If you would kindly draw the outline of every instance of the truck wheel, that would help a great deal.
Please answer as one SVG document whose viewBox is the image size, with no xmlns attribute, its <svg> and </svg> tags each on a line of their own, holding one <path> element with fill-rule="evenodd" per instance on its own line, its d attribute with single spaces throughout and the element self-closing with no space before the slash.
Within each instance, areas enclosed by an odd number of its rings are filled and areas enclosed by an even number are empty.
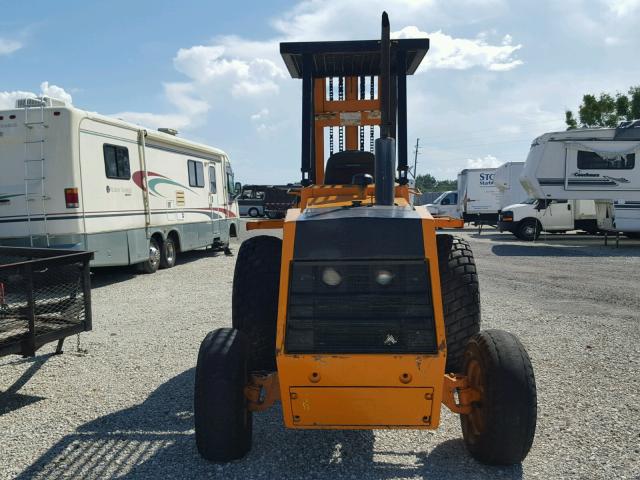
<svg viewBox="0 0 640 480">
<path fill-rule="evenodd" d="M 277 212 L 272 211 L 268 211 L 267 213 L 266 211 L 266 216 L 270 219 L 275 219 L 279 218 L 279 216 Z"/>
<path fill-rule="evenodd" d="M 464 354 L 464 369 L 470 386 L 480 392 L 482 396 L 481 400 L 472 405 L 472 412 L 467 415 L 461 415 L 463 437 L 468 450 L 474 458 L 483 463 L 497 465 L 511 465 L 519 463 L 526 457 L 532 445 L 535 433 L 537 413 L 537 400 L 535 378 L 529 357 L 524 347 L 514 335 L 500 330 L 486 330 L 474 336 L 469 342 Z"/>
<path fill-rule="evenodd" d="M 172 237 L 167 237 L 162 247 L 162 254 L 160 260 L 160 268 L 171 268 L 175 265 L 177 256 L 177 251 L 175 243 Z"/>
<path fill-rule="evenodd" d="M 534 241 L 538 239 L 542 228 L 540 224 L 537 220 L 533 219 L 525 219 L 520 222 L 515 234 L 518 238 L 525 241 Z"/>
<path fill-rule="evenodd" d="M 243 242 L 238 252 L 234 275 L 232 298 L 232 323 L 233 327 L 243 332 L 248 338 L 252 353 L 249 367 L 251 371 L 276 371 L 275 352 L 282 240 L 275 237 L 263 235 L 250 238 Z"/>
<path fill-rule="evenodd" d="M 473 254 L 468 243 L 460 238 L 445 234 L 436 235 L 439 264 L 440 278 L 447 346 L 447 353 L 446 372 L 458 373 L 461 369 L 464 350 L 468 340 L 479 331 L 481 322 L 479 286 Z"/>
<path fill-rule="evenodd" d="M 197 448 L 201 456 L 209 461 L 226 462 L 241 458 L 250 450 L 252 437 L 252 414 L 247 408 L 247 401 L 244 391 L 248 378 L 247 366 L 249 354 L 249 342 L 242 332 L 231 328 L 221 328 L 209 333 L 202 342 L 199 350 L 195 376 L 194 407 L 195 432 Z"/>
<path fill-rule="evenodd" d="M 258 217 L 259 213 L 258 209 L 254 207 L 253 207 L 248 210 L 248 215 L 253 218 L 254 218 Z"/>
<path fill-rule="evenodd" d="M 149 258 L 145 261 L 139 264 L 142 272 L 149 274 L 155 273 L 160 266 L 161 260 L 161 247 L 158 241 L 155 237 L 151 237 L 149 241 Z"/>
</svg>

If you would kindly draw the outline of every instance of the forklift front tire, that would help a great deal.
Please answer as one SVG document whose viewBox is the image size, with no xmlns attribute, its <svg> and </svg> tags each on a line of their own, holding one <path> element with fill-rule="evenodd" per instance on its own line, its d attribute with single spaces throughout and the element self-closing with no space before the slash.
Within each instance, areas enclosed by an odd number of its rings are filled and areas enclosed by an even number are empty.
<svg viewBox="0 0 640 480">
<path fill-rule="evenodd" d="M 481 397 L 479 401 L 472 403 L 471 413 L 461 416 L 463 438 L 468 450 L 475 459 L 485 464 L 500 465 L 511 465 L 520 463 L 527 455 L 532 445 L 535 433 L 537 413 L 537 400 L 535 378 L 529 357 L 524 347 L 514 335 L 500 330 L 487 330 L 479 333 L 470 340 L 464 353 L 464 372 L 467 377 L 468 385 L 480 393 Z"/>
<path fill-rule="evenodd" d="M 197 448 L 202 457 L 212 462 L 227 462 L 241 458 L 247 454 L 251 447 L 252 437 L 252 414 L 247 408 L 247 401 L 244 390 L 248 380 L 248 371 L 249 343 L 244 333 L 232 328 L 221 328 L 209 333 L 201 343 L 196 369 L 194 399 L 195 432 Z"/>
</svg>

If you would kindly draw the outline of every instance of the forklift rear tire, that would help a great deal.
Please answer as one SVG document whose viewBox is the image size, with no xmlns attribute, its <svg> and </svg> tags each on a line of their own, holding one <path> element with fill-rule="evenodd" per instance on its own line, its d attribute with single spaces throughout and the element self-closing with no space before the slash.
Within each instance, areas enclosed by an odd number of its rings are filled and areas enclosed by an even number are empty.
<svg viewBox="0 0 640 480">
<path fill-rule="evenodd" d="M 282 240 L 272 236 L 261 235 L 244 240 L 238 252 L 234 275 L 232 299 L 232 326 L 245 334 L 248 338 L 252 354 L 249 366 L 250 371 L 276 371 L 275 352 Z"/>
<path fill-rule="evenodd" d="M 447 355 L 446 372 L 451 373 L 459 373 L 461 369 L 464 351 L 469 339 L 479 332 L 481 320 L 479 286 L 473 254 L 468 243 L 460 238 L 446 234 L 440 234 L 436 236 L 437 243 L 442 297 L 447 346 Z"/>
<path fill-rule="evenodd" d="M 535 433 L 537 413 L 537 400 L 535 378 L 529 357 L 524 347 L 514 335 L 500 330 L 486 330 L 474 336 L 468 343 L 464 356 L 464 371 L 467 376 L 469 386 L 481 392 L 482 397 L 480 401 L 473 404 L 471 414 L 461 416 L 463 437 L 468 450 L 475 459 L 485 464 L 498 465 L 512 465 L 520 463 L 527 455 L 532 445 Z"/>
<path fill-rule="evenodd" d="M 250 451 L 252 439 L 252 414 L 247 408 L 247 401 L 244 391 L 248 378 L 249 343 L 244 333 L 232 328 L 221 328 L 209 333 L 201 344 L 196 368 L 194 398 L 194 412 L 196 445 L 201 456 L 209 461 L 220 462 L 227 462 L 241 458 Z"/>
</svg>

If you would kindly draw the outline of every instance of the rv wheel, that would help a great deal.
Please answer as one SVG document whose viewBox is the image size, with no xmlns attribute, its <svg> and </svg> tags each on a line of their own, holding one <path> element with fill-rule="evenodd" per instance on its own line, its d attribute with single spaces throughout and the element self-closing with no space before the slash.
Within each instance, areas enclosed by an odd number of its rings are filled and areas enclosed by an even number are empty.
<svg viewBox="0 0 640 480">
<path fill-rule="evenodd" d="M 232 328 L 222 328 L 211 332 L 204 339 L 199 350 L 195 378 L 194 401 L 194 418 L 197 449 L 204 459 L 217 462 L 227 462 L 241 458 L 250 450 L 252 437 L 252 414 L 247 408 L 247 401 L 244 391 L 248 378 L 247 362 L 250 354 L 248 340 L 242 332 Z"/>
<path fill-rule="evenodd" d="M 177 256 L 177 252 L 176 245 L 172 237 L 167 237 L 163 245 L 162 249 L 162 253 L 160 261 L 160 268 L 172 268 L 175 264 Z"/>
<path fill-rule="evenodd" d="M 150 274 L 156 272 L 160 266 L 161 260 L 161 247 L 159 243 L 155 237 L 151 237 L 149 241 L 149 258 L 145 261 L 140 264 L 140 269 L 145 273 Z"/>
<path fill-rule="evenodd" d="M 464 354 L 464 370 L 470 387 L 479 392 L 481 396 L 480 400 L 473 403 L 471 413 L 461 416 L 461 424 L 464 441 L 471 455 L 482 463 L 498 465 L 511 465 L 519 463 L 526 457 L 532 445 L 535 433 L 537 413 L 537 400 L 535 378 L 529 357 L 523 346 L 515 336 L 507 332 L 499 330 L 485 330 L 474 336 L 469 342 Z"/>
</svg>

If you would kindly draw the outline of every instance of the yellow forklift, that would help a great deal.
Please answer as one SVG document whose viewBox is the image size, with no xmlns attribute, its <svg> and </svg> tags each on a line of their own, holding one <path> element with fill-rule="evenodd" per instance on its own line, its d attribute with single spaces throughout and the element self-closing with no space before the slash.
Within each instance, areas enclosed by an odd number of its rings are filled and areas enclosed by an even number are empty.
<svg viewBox="0 0 640 480">
<path fill-rule="evenodd" d="M 248 454 L 252 438 L 252 415 L 280 401 L 285 427 L 295 429 L 436 429 L 440 423 L 441 403 L 460 415 L 464 440 L 472 456 L 487 464 L 514 464 L 522 461 L 531 447 L 535 433 L 537 401 L 533 369 L 525 349 L 514 335 L 498 330 L 480 331 L 480 303 L 477 272 L 469 245 L 462 239 L 436 230 L 463 226 L 459 220 L 432 217 L 424 207 L 414 207 L 410 201 L 407 155 L 407 76 L 413 74 L 429 49 L 429 39 L 391 40 L 388 16 L 383 14 L 381 40 L 324 42 L 280 43 L 280 51 L 291 76 L 302 80 L 302 178 L 297 207 L 289 209 L 284 219 L 249 223 L 250 228 L 282 228 L 282 239 L 261 234 L 245 240 L 238 253 L 233 285 L 232 328 L 222 328 L 209 333 L 201 344 L 197 362 L 194 398 L 196 444 L 201 455 L 211 461 L 228 462 Z M 325 142 L 327 138 L 330 152 L 325 163 Z M 379 137 L 373 141 L 373 129 L 379 129 Z"/>
</svg>

